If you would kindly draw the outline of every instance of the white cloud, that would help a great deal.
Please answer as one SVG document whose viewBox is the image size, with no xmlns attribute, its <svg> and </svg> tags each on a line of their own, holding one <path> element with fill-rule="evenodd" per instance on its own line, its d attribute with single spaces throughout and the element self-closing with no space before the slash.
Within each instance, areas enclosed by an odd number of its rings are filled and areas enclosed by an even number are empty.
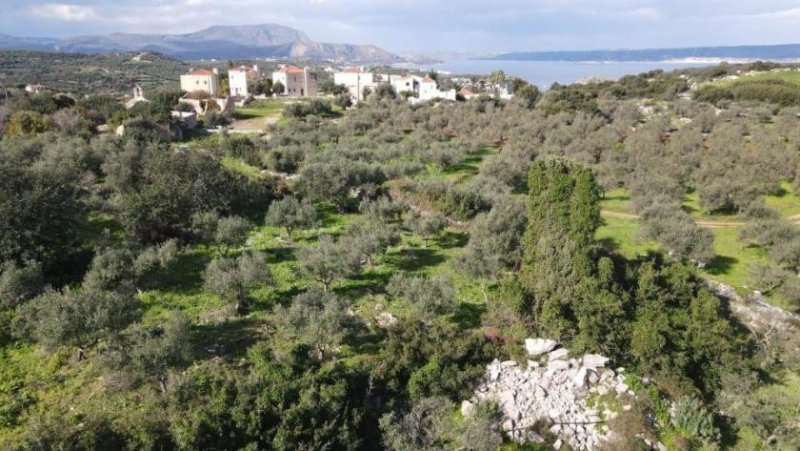
<svg viewBox="0 0 800 451">
<path fill-rule="evenodd" d="M 0 15 L 0 30 L 7 34 L 66 35 L 119 31 L 139 33 L 183 33 L 196 31 L 211 25 L 242 25 L 264 23 L 278 23 L 300 29 L 317 41 L 332 42 L 371 43 L 396 51 L 463 50 L 526 50 L 655 47 L 793 42 L 797 40 L 796 25 L 800 19 L 800 0 L 460 0 L 457 6 L 450 0 L 73 0 L 24 0 L 27 8 L 15 9 L 9 5 L 22 0 L 0 0 L 6 14 Z"/>
<path fill-rule="evenodd" d="M 38 5 L 33 8 L 32 12 L 39 17 L 70 22 L 80 22 L 98 19 L 99 17 L 94 8 L 86 6 L 57 3 L 45 3 L 47 4 Z"/>
</svg>

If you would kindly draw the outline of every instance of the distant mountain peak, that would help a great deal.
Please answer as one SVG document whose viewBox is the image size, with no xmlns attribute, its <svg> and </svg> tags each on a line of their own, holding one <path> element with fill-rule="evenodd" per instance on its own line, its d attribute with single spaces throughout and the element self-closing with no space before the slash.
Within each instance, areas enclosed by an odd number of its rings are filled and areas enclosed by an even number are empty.
<svg viewBox="0 0 800 451">
<path fill-rule="evenodd" d="M 39 38 L 32 39 L 9 36 L 0 36 L 0 49 L 39 50 L 79 53 L 104 53 L 134 51 L 157 52 L 183 59 L 222 59 L 270 57 L 275 58 L 299 58 L 313 60 L 338 60 L 350 62 L 377 63 L 403 62 L 403 58 L 380 48 L 370 45 L 336 44 L 315 42 L 304 32 L 287 26 L 276 24 L 257 24 L 237 26 L 217 25 L 194 32 L 182 34 L 146 34 L 116 33 L 94 36 L 78 36 L 61 39 Z"/>
</svg>

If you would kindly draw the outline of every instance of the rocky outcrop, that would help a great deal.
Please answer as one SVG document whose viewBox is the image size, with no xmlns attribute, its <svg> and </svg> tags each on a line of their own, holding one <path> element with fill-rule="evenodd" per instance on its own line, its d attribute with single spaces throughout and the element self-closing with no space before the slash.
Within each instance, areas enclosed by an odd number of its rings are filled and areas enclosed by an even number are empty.
<svg viewBox="0 0 800 451">
<path fill-rule="evenodd" d="M 709 288 L 719 296 L 728 300 L 730 309 L 746 327 L 755 332 L 762 333 L 774 329 L 781 332 L 794 329 L 800 321 L 800 315 L 790 312 L 763 301 L 761 293 L 755 292 L 745 297 L 740 296 L 733 287 L 714 281 L 707 281 Z"/>
<path fill-rule="evenodd" d="M 462 403 L 461 411 L 464 416 L 472 415 L 476 403 L 487 400 L 496 402 L 503 415 L 502 426 L 511 439 L 519 443 L 532 442 L 544 443 L 544 439 L 538 432 L 547 431 L 558 440 L 553 444 L 557 449 L 563 444 L 567 444 L 577 451 L 597 449 L 606 436 L 607 430 L 605 421 L 616 416 L 615 412 L 605 407 L 604 399 L 623 399 L 634 394 L 625 383 L 624 368 L 614 370 L 605 367 L 609 360 L 601 355 L 591 354 L 571 358 L 566 348 L 554 349 L 555 341 L 549 352 L 538 353 L 546 347 L 540 339 L 526 340 L 525 346 L 529 354 L 538 356 L 537 360 L 529 360 L 522 365 L 515 361 L 494 361 L 487 366 L 485 378 L 476 390 L 472 399 Z"/>
</svg>

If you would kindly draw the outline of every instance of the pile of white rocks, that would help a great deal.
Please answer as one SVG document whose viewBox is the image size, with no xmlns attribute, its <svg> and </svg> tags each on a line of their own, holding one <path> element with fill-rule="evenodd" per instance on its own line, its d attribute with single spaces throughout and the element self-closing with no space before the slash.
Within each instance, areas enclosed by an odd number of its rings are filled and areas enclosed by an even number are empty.
<svg viewBox="0 0 800 451">
<path fill-rule="evenodd" d="M 501 362 L 497 360 L 488 365 L 486 375 L 472 399 L 461 404 L 462 415 L 469 416 L 473 411 L 476 403 L 485 400 L 496 401 L 503 415 L 502 427 L 513 440 L 519 443 L 545 441 L 534 429 L 549 428 L 549 432 L 558 439 L 552 445 L 559 450 L 563 444 L 568 444 L 573 450 L 591 450 L 597 448 L 608 432 L 604 421 L 615 417 L 616 413 L 606 408 L 597 395 L 607 395 L 616 399 L 635 395 L 624 382 L 624 368 L 613 370 L 605 367 L 609 359 L 600 355 L 592 354 L 571 358 L 567 349 L 559 348 L 555 341 L 544 339 L 527 339 L 524 345 L 530 358 L 525 366 L 513 361 Z M 630 405 L 623 405 L 624 410 L 630 409 Z"/>
</svg>

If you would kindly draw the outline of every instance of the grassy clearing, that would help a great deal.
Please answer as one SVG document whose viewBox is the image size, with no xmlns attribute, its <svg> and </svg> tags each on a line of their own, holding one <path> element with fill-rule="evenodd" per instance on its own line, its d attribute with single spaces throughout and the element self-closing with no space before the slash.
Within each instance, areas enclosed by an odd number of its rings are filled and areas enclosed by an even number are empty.
<svg viewBox="0 0 800 451">
<path fill-rule="evenodd" d="M 739 227 L 710 229 L 714 235 L 714 246 L 716 257 L 702 272 L 714 279 L 737 288 L 742 288 L 746 286 L 749 267 L 754 264 L 768 262 L 769 258 L 765 251 L 757 246 L 748 245 L 739 240 Z M 656 241 L 645 239 L 641 236 L 641 228 L 638 220 L 633 218 L 622 218 L 604 215 L 603 224 L 597 231 L 596 239 L 610 250 L 614 250 L 629 258 L 634 258 L 652 251 L 658 251 L 660 247 Z"/>
<path fill-rule="evenodd" d="M 631 201 L 629 194 L 625 188 L 617 188 L 605 192 L 601 201 L 601 207 L 604 211 L 608 211 L 621 213 L 632 214 Z"/>
<path fill-rule="evenodd" d="M 781 183 L 781 192 L 776 195 L 769 195 L 765 197 L 765 201 L 768 206 L 775 209 L 780 212 L 783 217 L 790 217 L 800 215 L 800 198 L 793 191 L 792 184 L 787 182 Z"/>
<path fill-rule="evenodd" d="M 498 149 L 491 147 L 483 147 L 474 152 L 469 153 L 462 162 L 443 169 L 435 164 L 427 164 L 424 172 L 420 178 L 425 179 L 444 179 L 459 182 L 465 181 L 479 174 L 481 164 L 486 158 L 498 154 Z"/>
<path fill-rule="evenodd" d="M 286 102 L 281 99 L 268 99 L 266 100 L 257 100 L 244 107 L 235 109 L 234 117 L 238 120 L 244 120 L 274 116 L 280 115 Z"/>
<path fill-rule="evenodd" d="M 222 165 L 228 169 L 254 179 L 263 177 L 261 169 L 251 165 L 240 159 L 229 156 L 224 156 L 221 161 Z"/>
<path fill-rule="evenodd" d="M 610 250 L 618 252 L 627 258 L 633 259 L 640 255 L 644 255 L 651 251 L 657 251 L 660 247 L 655 241 L 642 238 L 641 228 L 638 220 L 633 219 L 603 216 L 603 225 L 596 231 L 596 239 L 605 247 Z"/>
<path fill-rule="evenodd" d="M 744 220 L 741 216 L 734 214 L 723 214 L 717 213 L 711 214 L 704 212 L 699 203 L 699 197 L 697 191 L 692 191 L 685 196 L 682 205 L 683 209 L 696 221 L 730 222 L 741 222 Z"/>
<path fill-rule="evenodd" d="M 769 259 L 765 250 L 757 246 L 748 245 L 739 240 L 739 228 L 721 228 L 711 230 L 714 234 L 714 246 L 716 257 L 703 271 L 714 279 L 737 288 L 744 288 L 747 284 L 749 268 L 754 264 L 767 263 Z"/>
<path fill-rule="evenodd" d="M 759 81 L 778 80 L 800 86 L 800 70 L 794 69 L 779 71 L 753 74 L 741 77 L 737 80 L 722 80 L 716 83 L 721 86 L 726 86 L 731 85 L 739 81 Z"/>
</svg>

